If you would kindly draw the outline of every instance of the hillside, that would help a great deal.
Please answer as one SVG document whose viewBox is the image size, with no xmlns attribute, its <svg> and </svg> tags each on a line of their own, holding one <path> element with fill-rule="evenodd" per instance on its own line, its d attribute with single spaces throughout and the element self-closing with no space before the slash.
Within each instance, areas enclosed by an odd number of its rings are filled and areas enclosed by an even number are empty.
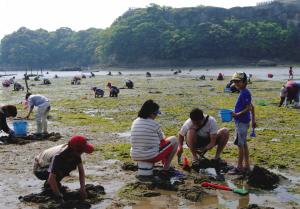
<svg viewBox="0 0 300 209">
<path fill-rule="evenodd" d="M 86 66 L 97 64 L 131 66 L 139 65 L 150 66 L 186 65 L 250 63 L 255 63 L 259 60 L 265 59 L 270 60 L 300 62 L 300 0 L 294 0 L 286 1 L 276 0 L 261 3 L 254 7 L 236 7 L 229 9 L 202 6 L 190 8 L 178 8 L 162 7 L 158 5 L 152 4 L 145 8 L 130 9 L 114 21 L 110 27 L 104 30 L 100 29 L 91 29 L 84 31 L 75 32 L 68 28 L 61 28 L 53 32 L 49 32 L 42 29 L 33 31 L 23 27 L 16 32 L 9 35 L 1 40 L 1 65 L 41 67 Z"/>
</svg>

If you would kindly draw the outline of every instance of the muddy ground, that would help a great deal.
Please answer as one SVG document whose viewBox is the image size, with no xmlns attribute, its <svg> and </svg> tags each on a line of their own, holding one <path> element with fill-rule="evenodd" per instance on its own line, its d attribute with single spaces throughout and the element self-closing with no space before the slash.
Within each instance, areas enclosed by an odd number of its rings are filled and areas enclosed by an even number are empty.
<svg viewBox="0 0 300 209">
<path fill-rule="evenodd" d="M 175 135 L 188 117 L 189 111 L 195 107 L 199 107 L 217 119 L 219 126 L 229 128 L 231 137 L 222 157 L 232 164 L 236 163 L 237 149 L 233 144 L 234 130 L 234 123 L 221 123 L 218 113 L 219 108 L 233 108 L 238 94 L 222 93 L 226 81 L 207 80 L 203 81 L 194 77 L 173 75 L 171 71 L 169 76 L 163 76 L 153 73 L 151 79 L 144 76 L 98 76 L 81 80 L 81 85 L 70 85 L 70 78 L 51 79 L 52 84 L 48 86 L 38 84 L 38 82 L 30 81 L 32 92 L 43 94 L 50 98 L 52 108 L 49 121 L 49 131 L 61 133 L 62 138 L 57 141 L 37 141 L 21 145 L 10 144 L 6 145 L 0 145 L 0 163 L 1 167 L 0 180 L 0 208 L 39 208 L 39 204 L 20 202 L 17 197 L 40 192 L 43 183 L 32 175 L 33 157 L 45 149 L 58 144 L 66 143 L 69 137 L 75 134 L 86 135 L 96 147 L 96 151 L 91 155 L 83 156 L 86 173 L 86 182 L 104 186 L 106 194 L 103 201 L 91 207 L 94 208 L 229 208 L 245 208 L 252 204 L 256 203 L 261 206 L 268 206 L 276 208 L 299 208 L 300 200 L 299 192 L 300 182 L 299 178 L 300 168 L 300 122 L 299 110 L 291 108 L 277 108 L 279 91 L 283 82 L 255 80 L 248 86 L 252 93 L 256 111 L 258 127 L 256 131 L 257 137 L 249 139 L 250 155 L 252 163 L 284 174 L 288 179 L 284 181 L 274 190 L 255 189 L 247 186 L 246 181 L 232 182 L 238 186 L 245 185 L 250 190 L 250 195 L 242 196 L 224 191 L 204 189 L 211 194 L 206 196 L 198 202 L 188 200 L 174 191 L 167 191 L 155 188 L 153 192 L 160 193 L 160 196 L 146 197 L 135 199 L 125 197 L 120 193 L 126 184 L 135 182 L 135 172 L 125 171 L 121 168 L 124 162 L 130 161 L 129 150 L 130 127 L 142 103 L 148 99 L 154 99 L 160 106 L 163 114 L 158 118 L 166 135 Z M 10 88 L 0 88 L 0 104 L 18 104 L 19 111 L 18 116 L 25 116 L 26 112 L 20 103 L 26 94 L 22 91 L 16 93 Z M 133 80 L 135 84 L 134 89 L 122 89 L 118 98 L 108 98 L 108 91 L 105 87 L 108 81 L 119 87 L 123 87 L 126 78 Z M 79 187 L 78 174 L 75 170 L 63 183 L 73 190 Z M 93 91 L 89 90 L 94 86 L 105 89 L 104 98 L 94 98 Z M 35 132 L 34 120 L 29 120 L 29 132 Z M 197 185 L 186 180 L 186 185 L 192 188 Z M 258 105 L 262 99 L 266 102 L 266 106 Z M 176 159 L 174 165 L 180 170 Z M 213 156 L 214 150 L 207 155 Z M 226 183 L 232 183 L 230 178 Z M 187 150 L 184 155 L 189 156 Z"/>
</svg>

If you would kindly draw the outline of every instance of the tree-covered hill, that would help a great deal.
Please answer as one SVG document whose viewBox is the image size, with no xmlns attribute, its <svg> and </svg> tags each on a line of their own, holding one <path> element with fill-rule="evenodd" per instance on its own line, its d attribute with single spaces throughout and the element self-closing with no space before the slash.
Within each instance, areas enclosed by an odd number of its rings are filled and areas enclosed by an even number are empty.
<svg viewBox="0 0 300 209">
<path fill-rule="evenodd" d="M 221 60 L 234 58 L 235 60 L 244 59 L 254 60 L 267 59 L 274 59 L 285 61 L 300 62 L 300 0 L 291 0 L 291 3 L 284 3 L 280 0 L 262 3 L 255 7 L 237 7 L 229 9 L 202 6 L 191 8 L 177 8 L 163 7 L 153 4 L 146 8 L 130 9 L 116 20 L 108 29 L 92 29 L 76 32 L 68 28 L 61 28 L 53 32 L 49 32 L 42 29 L 33 31 L 23 27 L 17 31 L 1 39 L 1 62 L 6 65 L 40 67 L 59 67 L 71 65 L 87 66 L 96 64 L 131 65 L 139 64 L 150 65 L 154 63 L 179 63 L 188 65 L 191 61 L 207 59 Z"/>
</svg>

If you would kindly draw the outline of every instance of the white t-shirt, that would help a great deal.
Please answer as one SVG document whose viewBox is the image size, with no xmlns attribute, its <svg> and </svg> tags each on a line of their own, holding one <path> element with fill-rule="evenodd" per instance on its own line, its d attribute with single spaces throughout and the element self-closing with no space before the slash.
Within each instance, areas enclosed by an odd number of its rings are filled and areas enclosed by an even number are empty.
<svg viewBox="0 0 300 209">
<path fill-rule="evenodd" d="M 204 138 L 208 137 L 212 134 L 217 134 L 217 132 L 219 128 L 214 117 L 210 116 L 209 117 L 207 122 L 197 133 L 197 135 Z M 188 131 L 193 125 L 192 121 L 190 118 L 186 120 L 179 132 L 179 134 L 185 137 L 186 137 Z M 206 116 L 205 117 L 206 119 Z"/>
</svg>

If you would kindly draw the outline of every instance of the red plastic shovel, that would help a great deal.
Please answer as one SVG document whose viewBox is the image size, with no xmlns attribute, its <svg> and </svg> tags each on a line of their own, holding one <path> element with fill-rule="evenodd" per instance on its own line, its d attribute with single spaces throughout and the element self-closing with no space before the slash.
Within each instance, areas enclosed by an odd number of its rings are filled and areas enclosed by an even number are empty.
<svg viewBox="0 0 300 209">
<path fill-rule="evenodd" d="M 210 187 L 223 190 L 230 191 L 234 191 L 232 192 L 237 193 L 241 195 L 247 195 L 248 193 L 248 191 L 243 189 L 233 189 L 227 186 L 216 184 L 211 183 L 207 182 L 202 182 L 201 185 L 203 187 Z"/>
</svg>

